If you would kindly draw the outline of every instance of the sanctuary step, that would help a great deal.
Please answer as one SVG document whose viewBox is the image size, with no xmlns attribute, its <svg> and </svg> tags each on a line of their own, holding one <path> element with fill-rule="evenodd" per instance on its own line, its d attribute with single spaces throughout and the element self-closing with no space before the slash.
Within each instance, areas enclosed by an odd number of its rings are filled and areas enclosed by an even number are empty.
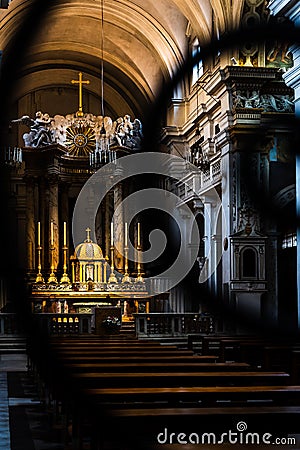
<svg viewBox="0 0 300 450">
<path fill-rule="evenodd" d="M 171 337 L 162 337 L 156 338 L 152 337 L 148 337 L 147 340 L 151 341 L 155 341 L 160 343 L 164 345 L 176 345 L 178 349 L 187 349 L 188 347 L 188 340 L 186 336 L 175 336 Z"/>
<path fill-rule="evenodd" d="M 17 335 L 12 336 L 8 335 L 7 336 L 3 335 L 0 335 L 0 355 L 13 354 L 25 354 L 26 352 L 26 337 Z"/>
<path fill-rule="evenodd" d="M 131 336 L 135 336 L 135 325 L 134 321 L 123 321 L 122 324 L 120 331 L 121 336 L 122 335 Z"/>
</svg>

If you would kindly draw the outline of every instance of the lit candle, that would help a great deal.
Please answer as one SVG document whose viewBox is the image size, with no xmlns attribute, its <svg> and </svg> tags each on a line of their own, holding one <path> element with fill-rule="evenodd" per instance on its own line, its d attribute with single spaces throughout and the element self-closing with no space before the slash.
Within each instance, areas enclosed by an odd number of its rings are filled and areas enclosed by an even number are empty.
<svg viewBox="0 0 300 450">
<path fill-rule="evenodd" d="M 41 240 L 40 229 L 40 222 L 38 222 L 38 246 L 42 245 L 41 244 Z"/>
<path fill-rule="evenodd" d="M 64 240 L 63 245 L 66 246 L 67 245 L 66 238 L 66 222 L 64 222 Z"/>
<path fill-rule="evenodd" d="M 111 222 L 111 246 L 115 245 L 114 244 L 113 233 L 113 222 Z"/>
<path fill-rule="evenodd" d="M 125 234 L 124 239 L 125 247 L 127 247 L 128 243 L 128 234 L 127 223 L 125 223 Z"/>
<path fill-rule="evenodd" d="M 137 238 L 137 245 L 140 246 L 140 223 L 138 223 L 137 226 L 138 233 Z"/>
<path fill-rule="evenodd" d="M 51 246 L 55 245 L 54 244 L 54 232 L 53 225 L 53 221 L 51 221 Z"/>
</svg>

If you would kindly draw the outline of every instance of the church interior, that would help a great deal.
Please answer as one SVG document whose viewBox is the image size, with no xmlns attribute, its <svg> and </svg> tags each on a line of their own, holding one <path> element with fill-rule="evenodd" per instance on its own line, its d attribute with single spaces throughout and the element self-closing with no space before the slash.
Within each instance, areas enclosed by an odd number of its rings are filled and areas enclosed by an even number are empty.
<svg viewBox="0 0 300 450">
<path fill-rule="evenodd" d="M 1 450 L 164 450 L 265 447 L 272 444 L 284 449 L 300 448 L 300 268 L 299 230 L 300 168 L 298 119 L 300 112 L 300 9 L 298 0 L 85 0 L 2 0 L 0 10 L 0 162 L 1 184 L 0 352 Z"/>
</svg>

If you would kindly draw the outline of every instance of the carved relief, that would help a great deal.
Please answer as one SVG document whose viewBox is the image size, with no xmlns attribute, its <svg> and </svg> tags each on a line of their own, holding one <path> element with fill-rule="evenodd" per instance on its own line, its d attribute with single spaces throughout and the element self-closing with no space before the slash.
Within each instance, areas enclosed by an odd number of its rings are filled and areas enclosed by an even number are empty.
<svg viewBox="0 0 300 450">
<path fill-rule="evenodd" d="M 294 112 L 294 107 L 293 96 L 286 94 L 270 94 L 266 93 L 260 94 L 258 90 L 237 90 L 233 95 L 233 108 L 261 108 L 265 112 L 276 112 L 280 113 L 284 112 L 286 113 L 290 113 Z"/>
<path fill-rule="evenodd" d="M 33 119 L 26 115 L 10 122 L 17 123 L 30 127 L 30 132 L 23 134 L 24 146 L 36 148 L 54 144 L 65 145 L 74 156 L 82 156 L 96 147 L 100 150 L 106 150 L 103 148 L 103 140 L 109 145 L 124 146 L 133 150 L 139 150 L 143 136 L 142 129 L 142 125 L 139 119 L 134 119 L 133 122 L 128 114 L 114 121 L 109 117 L 97 116 L 90 114 L 83 114 L 81 117 L 76 114 L 69 114 L 65 116 L 60 115 L 56 115 L 52 118 L 46 113 L 38 111 Z"/>
</svg>

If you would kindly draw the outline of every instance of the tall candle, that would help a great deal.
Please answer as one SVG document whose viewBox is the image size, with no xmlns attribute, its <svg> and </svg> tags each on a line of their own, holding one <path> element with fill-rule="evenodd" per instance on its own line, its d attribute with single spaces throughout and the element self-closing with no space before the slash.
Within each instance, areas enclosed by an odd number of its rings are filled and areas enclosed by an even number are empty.
<svg viewBox="0 0 300 450">
<path fill-rule="evenodd" d="M 54 232 L 53 225 L 53 221 L 51 221 L 51 246 L 55 245 L 54 244 Z"/>
<path fill-rule="evenodd" d="M 38 246 L 42 245 L 41 244 L 41 240 L 40 227 L 40 222 L 38 222 Z"/>
<path fill-rule="evenodd" d="M 137 245 L 140 246 L 140 223 L 138 223 L 137 226 L 138 233 L 137 238 Z"/>
<path fill-rule="evenodd" d="M 127 223 L 125 223 L 125 229 L 124 242 L 126 248 L 128 244 L 128 234 Z"/>
<path fill-rule="evenodd" d="M 113 233 L 114 232 L 113 229 L 113 222 L 111 222 L 111 246 L 115 245 L 114 244 Z"/>
<path fill-rule="evenodd" d="M 67 245 L 66 236 L 66 222 L 64 222 L 64 240 L 63 245 L 66 246 Z"/>
</svg>

